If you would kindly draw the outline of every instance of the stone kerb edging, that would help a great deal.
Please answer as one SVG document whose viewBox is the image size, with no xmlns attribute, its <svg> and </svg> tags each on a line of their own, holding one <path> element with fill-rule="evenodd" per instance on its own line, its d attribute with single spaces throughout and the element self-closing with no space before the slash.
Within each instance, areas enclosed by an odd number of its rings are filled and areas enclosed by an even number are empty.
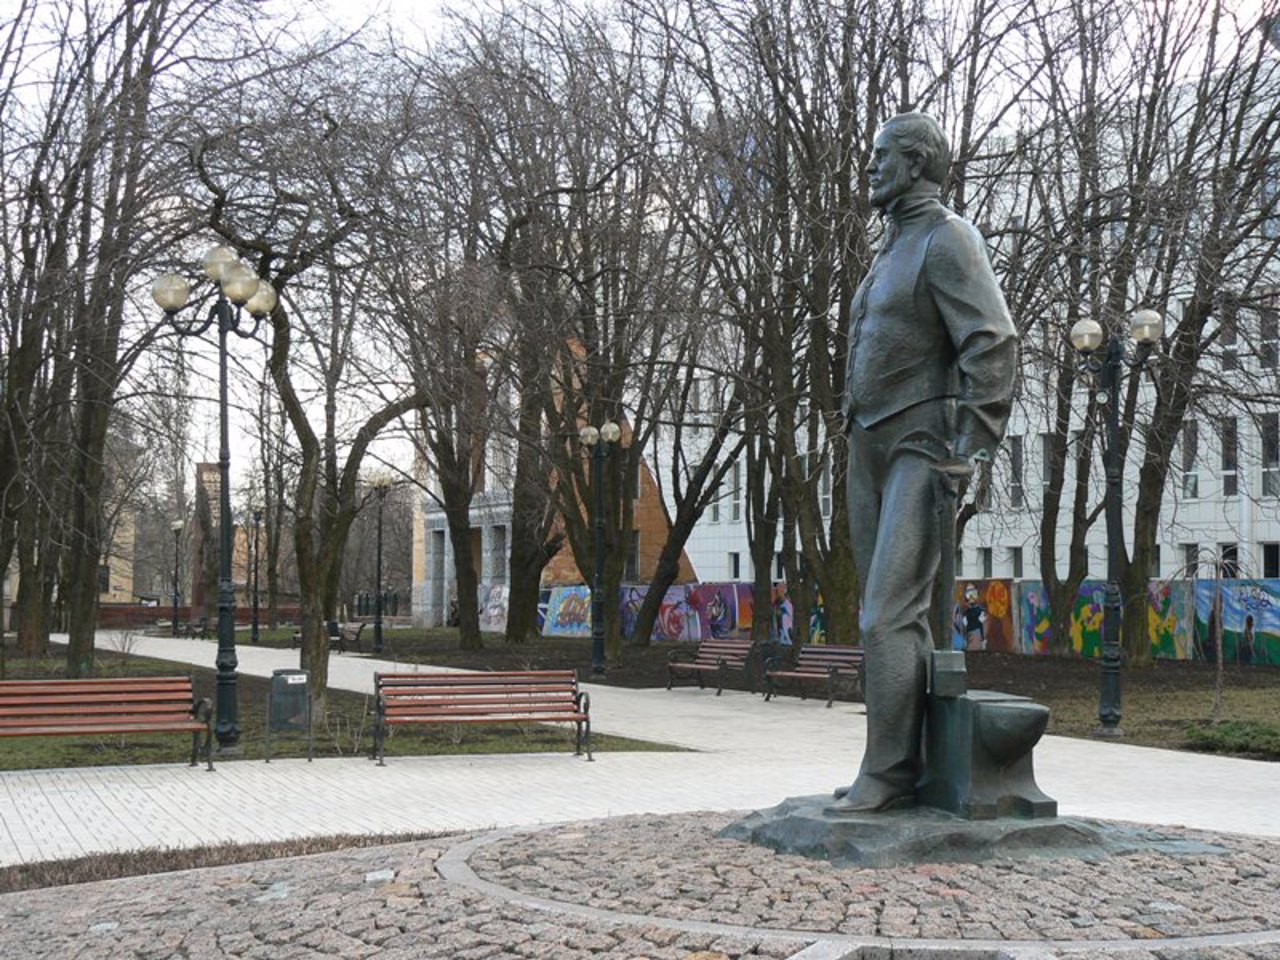
<svg viewBox="0 0 1280 960">
<path fill-rule="evenodd" d="M 1280 929 L 1188 936 L 1169 936 L 1154 940 L 1124 939 L 1056 939 L 1034 940 L 940 939 L 855 935 L 673 917 L 616 910 L 531 893 L 480 877 L 470 865 L 472 856 L 490 846 L 570 826 L 562 823 L 496 830 L 476 835 L 446 850 L 436 863 L 435 870 L 444 882 L 463 887 L 492 899 L 521 908 L 613 926 L 663 929 L 749 941 L 804 944 L 790 960 L 1013 960 L 1052 960 L 1080 955 L 1143 959 L 1156 957 L 1173 959 L 1183 952 L 1200 958 L 1211 949 L 1265 947 L 1280 956 Z M 589 830 L 602 827 L 609 821 L 586 821 L 580 825 Z"/>
</svg>

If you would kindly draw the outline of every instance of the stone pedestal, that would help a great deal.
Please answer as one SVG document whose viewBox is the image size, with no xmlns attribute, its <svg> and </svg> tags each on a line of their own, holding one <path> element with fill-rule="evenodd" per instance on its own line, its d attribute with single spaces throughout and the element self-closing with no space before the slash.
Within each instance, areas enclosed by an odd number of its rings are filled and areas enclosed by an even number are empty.
<svg viewBox="0 0 1280 960">
<path fill-rule="evenodd" d="M 974 820 L 989 820 L 999 817 L 1048 818 L 1057 816 L 1057 803 L 1036 786 L 1032 763 L 1032 750 L 1047 728 L 1049 708 L 1023 697 L 991 691 L 966 690 L 963 652 L 944 651 L 934 653 L 931 688 L 925 723 L 925 771 L 917 790 L 917 803 Z"/>
</svg>

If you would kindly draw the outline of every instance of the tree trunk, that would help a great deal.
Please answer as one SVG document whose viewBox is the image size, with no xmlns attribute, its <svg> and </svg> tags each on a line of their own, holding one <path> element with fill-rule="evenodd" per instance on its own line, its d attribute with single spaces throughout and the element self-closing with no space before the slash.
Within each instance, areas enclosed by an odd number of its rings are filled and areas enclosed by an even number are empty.
<svg viewBox="0 0 1280 960">
<path fill-rule="evenodd" d="M 461 650 L 473 651 L 484 649 L 479 626 L 479 579 L 475 565 L 476 558 L 472 549 L 469 509 L 470 493 L 442 471 L 440 478 L 444 502 L 444 510 L 455 562 L 459 626 L 459 645 Z"/>
</svg>

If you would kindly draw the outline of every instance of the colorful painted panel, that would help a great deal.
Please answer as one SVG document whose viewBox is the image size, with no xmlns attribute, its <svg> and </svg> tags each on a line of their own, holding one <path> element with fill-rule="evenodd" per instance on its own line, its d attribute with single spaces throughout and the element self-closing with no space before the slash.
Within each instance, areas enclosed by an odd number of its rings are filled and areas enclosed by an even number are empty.
<svg viewBox="0 0 1280 960">
<path fill-rule="evenodd" d="M 784 646 L 790 646 L 794 641 L 794 628 L 793 624 L 794 612 L 792 603 L 787 593 L 787 585 L 783 583 L 774 583 L 771 590 L 772 624 L 770 636 L 772 640 Z"/>
<path fill-rule="evenodd" d="M 1015 652 L 1018 648 L 1017 636 L 1014 629 L 1012 595 L 1012 581 L 1005 579 L 957 579 L 955 586 L 955 604 L 953 612 L 953 648 L 959 650 L 989 650 L 999 652 Z"/>
<path fill-rule="evenodd" d="M 1106 582 L 1099 580 L 1086 580 L 1079 588 L 1070 626 L 1072 651 L 1086 658 L 1095 658 L 1099 655 L 1101 647 Z"/>
<path fill-rule="evenodd" d="M 507 583 L 492 584 L 481 589 L 480 606 L 480 627 L 481 631 L 505 633 L 506 629 L 509 600 Z"/>
<path fill-rule="evenodd" d="M 1152 646 L 1152 656 L 1165 659 L 1190 659 L 1193 653 L 1194 641 L 1194 609 L 1192 585 L 1186 581 L 1156 581 L 1149 582 L 1148 593 L 1149 601 L 1148 620 Z"/>
<path fill-rule="evenodd" d="M 543 631 L 544 636 L 575 637 L 589 637 L 591 624 L 590 591 L 588 587 L 579 585 L 553 588 L 548 602 L 546 619 Z"/>
<path fill-rule="evenodd" d="M 621 589 L 620 609 L 622 636 L 629 638 L 634 635 L 636 623 L 648 588 L 644 585 L 624 585 Z"/>
<path fill-rule="evenodd" d="M 698 588 L 681 585 L 669 588 L 660 606 L 650 637 L 655 642 L 672 642 L 680 640 L 697 640 L 704 635 L 696 600 L 692 596 Z M 624 585 L 621 590 L 621 619 L 623 635 L 629 637 L 634 635 L 639 614 L 648 590 L 648 585 Z"/>
<path fill-rule="evenodd" d="M 1021 581 L 1016 584 L 1015 591 L 1018 599 L 1017 636 L 1017 652 L 1030 655 L 1042 655 L 1050 652 L 1051 620 L 1048 594 L 1041 581 Z"/>
<path fill-rule="evenodd" d="M 1195 584 L 1195 656 L 1211 662 L 1217 658 L 1209 629 L 1215 592 L 1220 588 L 1222 599 L 1222 646 L 1224 663 L 1280 665 L 1280 580 L 1197 580 Z"/>
<path fill-rule="evenodd" d="M 749 634 L 752 629 L 754 620 L 754 593 L 752 585 L 743 583 L 736 584 L 737 620 L 738 628 L 743 635 Z"/>
<path fill-rule="evenodd" d="M 666 593 L 661 604 L 652 635 L 653 641 L 664 641 L 697 640 L 701 638 L 699 615 L 690 603 L 692 588 L 683 585 L 670 587 Z"/>
<path fill-rule="evenodd" d="M 737 613 L 738 601 L 737 584 L 725 583 L 721 584 L 702 584 L 690 588 L 689 605 L 699 620 L 700 636 L 704 638 L 721 638 L 738 636 L 739 632 Z"/>
</svg>

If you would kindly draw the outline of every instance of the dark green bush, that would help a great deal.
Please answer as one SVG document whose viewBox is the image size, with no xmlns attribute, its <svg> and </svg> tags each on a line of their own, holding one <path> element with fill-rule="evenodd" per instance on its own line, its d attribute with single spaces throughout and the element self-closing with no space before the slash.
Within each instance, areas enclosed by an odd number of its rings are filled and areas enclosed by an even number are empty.
<svg viewBox="0 0 1280 960">
<path fill-rule="evenodd" d="M 1229 721 L 1205 726 L 1189 727 L 1186 732 L 1188 746 L 1192 749 L 1208 752 L 1241 755 L 1270 760 L 1280 760 L 1280 726 L 1252 721 Z"/>
</svg>

